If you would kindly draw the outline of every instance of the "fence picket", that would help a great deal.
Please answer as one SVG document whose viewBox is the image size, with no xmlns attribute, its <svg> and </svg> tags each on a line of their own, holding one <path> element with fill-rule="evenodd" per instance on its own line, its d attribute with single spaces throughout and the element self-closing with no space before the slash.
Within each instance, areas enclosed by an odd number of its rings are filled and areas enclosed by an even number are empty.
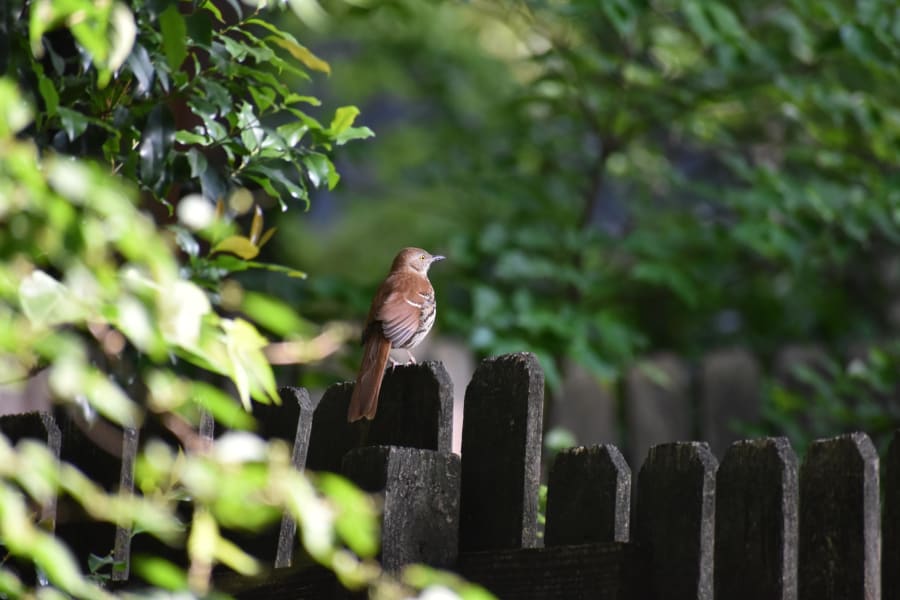
<svg viewBox="0 0 900 600">
<path fill-rule="evenodd" d="M 550 546 L 618 541 L 627 543 L 629 536 L 629 528 L 631 493 L 631 471 L 618 449 L 610 444 L 597 446 L 573 448 L 562 451 L 557 455 L 549 475 L 545 533 L 545 545 Z"/>
<path fill-rule="evenodd" d="M 864 433 L 855 433 L 813 442 L 800 469 L 799 566 L 799 599 L 804 600 L 876 600 L 880 599 L 880 524 L 878 456 L 872 442 Z"/>
<path fill-rule="evenodd" d="M 537 545 L 537 512 L 540 465 L 544 379 L 536 357 L 529 353 L 519 353 L 484 360 L 477 369 L 466 391 L 462 441 L 462 475 L 460 548 L 464 550 L 529 547 Z"/>
<path fill-rule="evenodd" d="M 774 600 L 795 600 L 797 596 L 797 573 L 798 507 L 799 491 L 797 458 L 787 438 L 768 438 L 758 440 L 734 442 L 727 451 L 718 469 L 716 478 L 715 597 L 737 600 L 764 598 Z"/>
<path fill-rule="evenodd" d="M 900 430 L 896 430 L 888 447 L 885 457 L 883 490 L 884 498 L 882 534 L 882 565 L 887 565 L 887 568 L 882 568 L 882 584 L 883 600 L 900 600 L 900 568 L 896 568 L 900 563 Z"/>
<path fill-rule="evenodd" d="M 441 363 L 429 361 L 421 364 L 402 365 L 388 369 L 383 380 L 376 417 L 373 421 L 359 421 L 353 424 L 347 423 L 347 410 L 353 387 L 353 383 L 339 383 L 328 388 L 319 402 L 314 414 L 306 463 L 308 469 L 340 472 L 342 457 L 354 447 L 370 445 L 389 445 L 427 449 L 445 452 L 451 452 L 452 429 L 453 387 L 446 370 Z"/>
<path fill-rule="evenodd" d="M 652 447 L 639 473 L 633 534 L 645 561 L 650 597 L 671 600 L 711 600 L 713 596 L 713 544 L 715 509 L 715 475 L 717 463 L 707 444 L 698 442 L 677 442 Z"/>
<path fill-rule="evenodd" d="M 384 568 L 396 572 L 404 565 L 419 562 L 441 567 L 449 567 L 456 562 L 458 551 L 460 475 L 460 459 L 458 455 L 419 449 L 388 446 L 371 446 L 350 451 L 343 460 L 343 473 L 365 491 L 384 494 L 381 557 Z"/>
</svg>

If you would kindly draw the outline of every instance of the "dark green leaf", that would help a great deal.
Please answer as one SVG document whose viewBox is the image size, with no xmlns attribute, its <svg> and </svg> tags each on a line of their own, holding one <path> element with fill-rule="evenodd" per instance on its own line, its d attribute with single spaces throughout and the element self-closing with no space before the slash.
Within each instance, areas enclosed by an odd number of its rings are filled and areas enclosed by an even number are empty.
<svg viewBox="0 0 900 600">
<path fill-rule="evenodd" d="M 146 125 L 142 134 L 139 148 L 141 177 L 145 183 L 159 193 L 164 182 L 165 177 L 164 170 L 175 136 L 171 116 L 165 105 L 157 105 L 151 111 Z"/>
<path fill-rule="evenodd" d="M 206 158 L 200 151 L 195 148 L 190 148 L 186 154 L 191 171 L 191 178 L 196 178 L 201 176 L 206 171 L 208 163 Z"/>
<path fill-rule="evenodd" d="M 149 54 L 145 47 L 137 43 L 133 49 L 127 60 L 127 65 L 134 75 L 138 82 L 136 93 L 140 95 L 148 94 L 151 90 L 154 78 L 155 70 L 150 60 Z"/>
<path fill-rule="evenodd" d="M 212 22 L 210 12 L 198 11 L 187 17 L 186 22 L 187 33 L 196 45 L 200 45 L 205 47 L 209 46 L 212 40 Z"/>
<path fill-rule="evenodd" d="M 53 83 L 44 73 L 43 67 L 36 63 L 35 66 L 35 72 L 38 77 L 38 87 L 46 107 L 47 115 L 52 117 L 57 113 L 57 109 L 59 105 L 59 95 Z"/>
<path fill-rule="evenodd" d="M 89 124 L 89 120 L 87 116 L 77 111 L 64 107 L 59 107 L 58 111 L 62 124 L 63 129 L 65 130 L 70 141 L 72 141 L 77 138 L 85 132 Z"/>
<path fill-rule="evenodd" d="M 329 181 L 330 174 L 334 169 L 327 157 L 318 153 L 313 153 L 303 158 L 303 163 L 307 170 L 308 176 L 313 186 L 318 187 L 324 183 Z"/>
<path fill-rule="evenodd" d="M 187 28 L 184 18 L 179 11 L 178 3 L 171 3 L 159 16 L 159 21 L 162 38 L 163 49 L 167 63 L 173 72 L 178 70 L 187 56 Z"/>
</svg>

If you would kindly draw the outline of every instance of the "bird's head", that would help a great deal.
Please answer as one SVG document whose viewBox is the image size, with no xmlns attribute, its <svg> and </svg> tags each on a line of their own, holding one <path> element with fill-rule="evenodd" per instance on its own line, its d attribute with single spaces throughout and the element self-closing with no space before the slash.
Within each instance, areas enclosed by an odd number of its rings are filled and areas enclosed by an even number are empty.
<svg viewBox="0 0 900 600">
<path fill-rule="evenodd" d="M 395 258 L 392 265 L 392 271 L 396 271 L 402 269 L 411 269 L 422 274 L 427 274 L 429 268 L 433 262 L 439 261 L 446 258 L 440 255 L 433 255 L 422 249 L 409 247 L 401 250 Z"/>
</svg>

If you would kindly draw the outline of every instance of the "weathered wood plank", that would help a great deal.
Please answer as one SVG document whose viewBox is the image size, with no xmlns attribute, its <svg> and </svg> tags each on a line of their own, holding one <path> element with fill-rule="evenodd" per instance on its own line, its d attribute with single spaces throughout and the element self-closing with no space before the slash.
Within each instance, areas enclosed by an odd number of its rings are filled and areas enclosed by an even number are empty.
<svg viewBox="0 0 900 600">
<path fill-rule="evenodd" d="M 447 453 L 451 452 L 453 393 L 452 383 L 442 363 L 430 361 L 425 363 L 396 366 L 386 371 L 379 398 L 377 414 L 373 421 L 359 421 L 353 424 L 347 423 L 347 410 L 353 387 L 353 383 L 340 383 L 328 388 L 315 411 L 310 436 L 306 465 L 308 469 L 339 472 L 343 456 L 353 448 L 363 446 L 388 445 L 428 449 Z"/>
<path fill-rule="evenodd" d="M 18 414 L 12 414 L 0 416 L 0 430 L 12 444 L 16 444 L 24 439 L 32 439 L 46 444 L 55 457 L 59 458 L 62 444 L 62 433 L 52 412 L 46 411 L 37 411 Z M 56 517 L 57 509 L 55 497 L 51 502 L 41 507 L 40 522 L 43 528 L 49 531 L 54 531 L 56 526 Z"/>
<path fill-rule="evenodd" d="M 529 353 L 518 353 L 484 360 L 477 369 L 466 391 L 463 426 L 462 453 L 462 478 L 460 548 L 466 550 L 529 547 L 537 544 L 537 511 L 540 463 L 544 382 L 543 373 L 535 356 Z"/>
<path fill-rule="evenodd" d="M 806 600 L 875 600 L 880 599 L 880 513 L 878 456 L 870 438 L 861 432 L 813 442 L 800 469 L 799 568 L 799 599 Z"/>
<path fill-rule="evenodd" d="M 883 492 L 884 496 L 882 540 L 882 584 L 883 600 L 900 600 L 900 429 L 894 433 L 885 456 Z"/>
<path fill-rule="evenodd" d="M 120 493 L 129 495 L 134 493 L 134 476 L 139 440 L 139 429 L 128 427 L 123 430 L 123 441 L 119 488 Z M 112 573 L 112 580 L 118 582 L 127 581 L 130 576 L 131 542 L 133 535 L 132 527 L 119 525 L 116 529 L 114 541 L 113 558 L 117 566 Z"/>
<path fill-rule="evenodd" d="M 411 448 L 379 446 L 356 449 L 345 455 L 342 471 L 349 479 L 368 492 L 384 494 L 381 558 L 384 569 L 397 572 L 402 566 L 416 562 L 441 567 L 448 567 L 455 563 L 458 552 L 460 475 L 460 459 L 458 455 Z"/>
<path fill-rule="evenodd" d="M 483 586 L 501 599 L 532 600 L 632 600 L 643 596 L 637 591 L 641 570 L 638 555 L 630 544 L 611 542 L 605 543 L 538 548 L 497 550 L 461 553 L 457 569 L 467 579 Z"/>
<path fill-rule="evenodd" d="M 299 471 L 304 468 L 313 416 L 316 405 L 305 388 L 283 387 L 279 389 L 281 404 L 253 404 L 253 413 L 256 418 L 259 436 L 269 440 L 279 439 L 292 446 L 292 463 Z M 240 533 L 233 534 L 243 549 L 277 568 L 290 567 L 296 542 L 296 524 L 290 516 L 284 515 L 278 527 L 272 527 L 252 534 Z"/>
<path fill-rule="evenodd" d="M 571 448 L 558 453 L 550 472 L 548 490 L 546 522 L 544 539 L 547 546 L 591 543 L 595 542 L 628 541 L 631 497 L 631 471 L 618 449 L 612 445 Z"/>
<path fill-rule="evenodd" d="M 711 600 L 713 596 L 713 545 L 715 510 L 715 475 L 717 463 L 707 444 L 696 442 L 679 442 L 652 447 L 639 473 L 633 533 L 633 539 L 638 544 L 646 562 L 645 577 L 649 579 L 651 597 L 669 600 Z"/>
<path fill-rule="evenodd" d="M 734 442 L 728 449 L 718 469 L 716 478 L 715 597 L 733 600 L 756 600 L 762 598 L 774 600 L 794 600 L 797 596 L 797 558 L 799 489 L 797 458 L 787 438 L 768 438 L 758 440 Z"/>
<path fill-rule="evenodd" d="M 94 482 L 109 492 L 116 492 L 123 480 L 132 482 L 134 457 L 137 451 L 137 439 L 129 440 L 122 428 L 92 411 L 86 411 L 76 405 L 59 406 L 54 412 L 54 419 L 60 430 L 60 459 L 75 466 Z M 62 497 L 58 500 L 60 517 L 57 523 L 56 533 L 70 548 L 83 568 L 87 568 L 89 555 L 105 556 L 111 553 L 115 555 L 117 539 L 123 541 L 127 535 L 112 524 L 93 520 L 73 499 Z"/>
</svg>

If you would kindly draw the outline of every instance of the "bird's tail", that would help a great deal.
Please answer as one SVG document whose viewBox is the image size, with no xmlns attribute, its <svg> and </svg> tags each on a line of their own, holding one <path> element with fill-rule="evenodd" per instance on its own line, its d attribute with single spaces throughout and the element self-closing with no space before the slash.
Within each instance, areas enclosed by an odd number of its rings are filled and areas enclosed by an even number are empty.
<svg viewBox="0 0 900 600">
<path fill-rule="evenodd" d="M 391 343 L 382 335 L 374 334 L 368 336 L 364 349 L 364 354 L 359 372 L 352 393 L 348 411 L 348 421 L 353 422 L 363 418 L 371 420 L 375 416 L 379 394 L 386 366 L 391 348 Z"/>
</svg>

